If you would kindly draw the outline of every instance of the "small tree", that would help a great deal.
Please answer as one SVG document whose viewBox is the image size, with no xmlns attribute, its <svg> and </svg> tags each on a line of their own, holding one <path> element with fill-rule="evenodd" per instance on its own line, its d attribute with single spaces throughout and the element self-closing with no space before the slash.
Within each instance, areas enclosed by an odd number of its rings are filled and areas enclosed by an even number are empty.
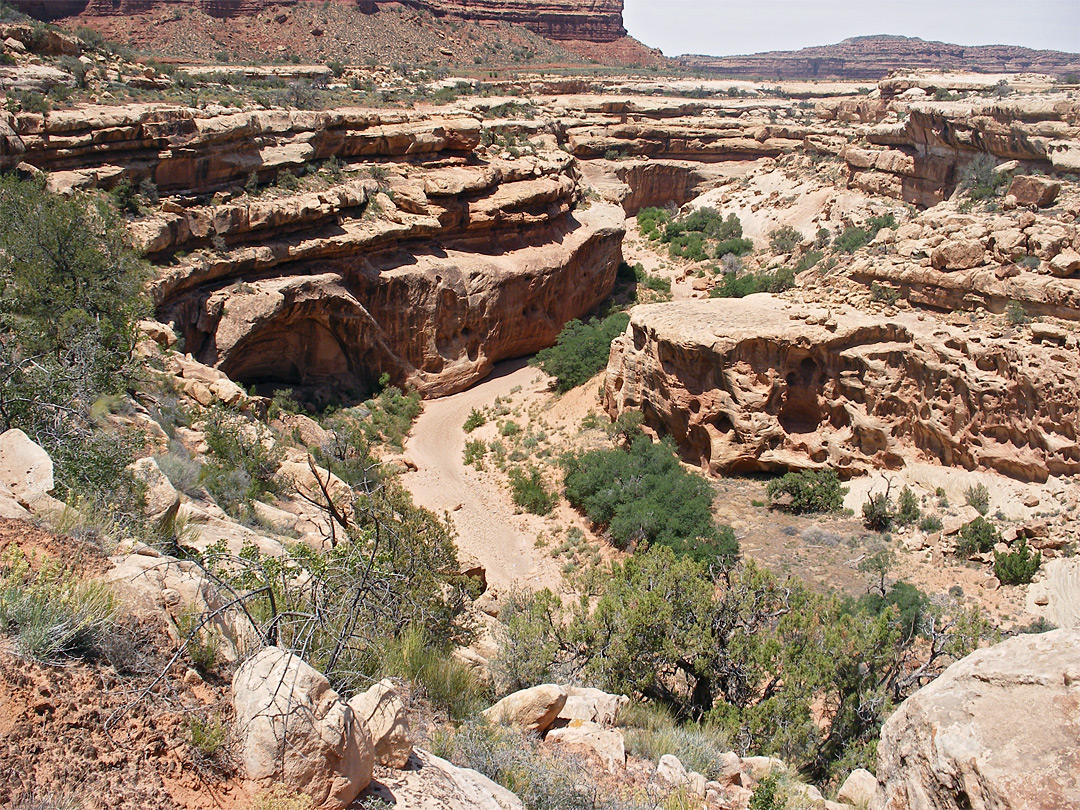
<svg viewBox="0 0 1080 810">
<path fill-rule="evenodd" d="M 1030 583 L 1041 565 L 1041 552 L 1031 553 L 1025 539 L 1021 539 L 1015 551 L 1003 553 L 995 552 L 995 560 L 994 567 L 995 575 L 1003 584 L 1016 585 Z"/>
<path fill-rule="evenodd" d="M 898 500 L 898 504 L 895 517 L 895 522 L 901 526 L 909 526 L 918 522 L 921 515 L 921 511 L 917 497 L 909 487 L 905 486 L 901 492 Z"/>
<path fill-rule="evenodd" d="M 863 505 L 862 510 L 865 524 L 869 529 L 881 532 L 886 531 L 891 527 L 896 515 L 887 491 L 871 495 Z"/>
<path fill-rule="evenodd" d="M 993 549 L 994 545 L 1001 541 L 1001 535 L 997 528 L 985 518 L 980 516 L 963 526 L 960 531 L 960 539 L 957 546 L 957 554 L 961 556 L 970 556 L 977 553 L 985 553 Z"/>
<path fill-rule="evenodd" d="M 858 566 L 859 571 L 870 575 L 873 587 L 879 591 L 882 598 L 886 597 L 887 591 L 885 585 L 887 575 L 896 565 L 896 555 L 891 549 L 881 548 L 861 561 Z"/>
<path fill-rule="evenodd" d="M 988 513 L 990 504 L 990 495 L 986 486 L 980 483 L 969 487 L 965 490 L 965 499 L 966 503 L 976 509 L 980 515 L 985 515 Z"/>
</svg>

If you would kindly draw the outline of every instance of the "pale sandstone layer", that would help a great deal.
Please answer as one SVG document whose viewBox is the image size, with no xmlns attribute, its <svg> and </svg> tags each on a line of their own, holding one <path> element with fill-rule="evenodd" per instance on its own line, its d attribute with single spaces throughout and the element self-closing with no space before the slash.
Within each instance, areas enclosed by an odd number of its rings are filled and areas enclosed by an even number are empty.
<svg viewBox="0 0 1080 810">
<path fill-rule="evenodd" d="M 1029 481 L 1080 472 L 1077 415 L 1080 405 L 1074 364 L 1060 348 L 991 337 L 975 329 L 950 326 L 906 311 L 882 318 L 845 308 L 828 309 L 783 301 L 765 293 L 744 298 L 691 301 L 635 307 L 627 333 L 613 341 L 604 392 L 605 407 L 613 417 L 630 408 L 642 408 L 648 425 L 672 436 L 686 457 L 714 473 L 830 466 L 846 475 L 872 469 L 900 467 L 911 457 L 972 469 L 986 468 Z"/>
</svg>

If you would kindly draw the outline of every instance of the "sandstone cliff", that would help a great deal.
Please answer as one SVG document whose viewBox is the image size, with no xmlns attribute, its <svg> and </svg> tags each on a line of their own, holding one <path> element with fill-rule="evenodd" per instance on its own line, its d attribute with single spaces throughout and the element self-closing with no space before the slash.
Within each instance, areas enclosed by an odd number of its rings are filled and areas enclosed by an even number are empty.
<svg viewBox="0 0 1080 810">
<path fill-rule="evenodd" d="M 902 312 L 883 320 L 840 307 L 833 310 L 789 303 L 762 293 L 742 299 L 719 299 L 635 307 L 627 333 L 613 341 L 604 392 L 605 407 L 614 418 L 626 408 L 642 408 L 647 424 L 673 436 L 686 457 L 715 474 L 831 465 L 845 474 L 904 465 L 906 456 L 937 461 L 945 465 L 992 469 L 1027 481 L 1080 472 L 1076 417 L 1080 404 L 1073 364 L 1056 349 L 992 339 L 969 328 L 951 327 Z"/>
<path fill-rule="evenodd" d="M 1080 54 L 1031 49 L 1006 45 L 965 46 L 898 36 L 877 35 L 851 38 L 832 45 L 811 47 L 793 51 L 775 51 L 748 55 L 719 57 L 689 54 L 676 60 L 685 66 L 729 76 L 763 76 L 770 79 L 820 79 L 835 78 L 876 82 L 892 70 L 922 68 L 941 70 L 963 70 L 987 73 L 1023 72 L 1030 71 L 1063 75 L 1080 71 Z"/>
<path fill-rule="evenodd" d="M 529 354 L 553 342 L 565 322 L 593 309 L 610 292 L 621 257 L 623 212 L 611 204 L 584 205 L 573 158 L 542 139 L 524 155 L 481 146 L 481 122 L 469 116 L 439 117 L 404 111 L 345 109 L 322 112 L 272 110 L 219 113 L 153 104 L 7 118 L 0 167 L 22 163 L 49 171 L 54 188 L 111 187 L 122 180 L 155 183 L 160 192 L 175 195 L 167 208 L 133 223 L 132 229 L 149 257 L 161 266 L 153 290 L 159 316 L 172 323 L 194 357 L 246 385 L 295 386 L 319 398 L 368 392 L 382 373 L 432 396 L 461 390 L 486 375 L 497 360 Z M 307 190 L 242 193 L 241 185 L 309 172 L 330 156 L 345 163 L 338 178 L 322 176 Z"/>
</svg>

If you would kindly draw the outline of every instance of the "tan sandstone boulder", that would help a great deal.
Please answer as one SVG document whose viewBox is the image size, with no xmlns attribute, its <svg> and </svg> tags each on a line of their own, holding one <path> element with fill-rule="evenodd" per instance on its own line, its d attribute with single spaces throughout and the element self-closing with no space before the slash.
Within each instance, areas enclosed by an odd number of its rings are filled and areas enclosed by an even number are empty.
<svg viewBox="0 0 1080 810">
<path fill-rule="evenodd" d="M 985 249 L 979 241 L 971 239 L 956 239 L 942 243 L 931 252 L 931 261 L 934 268 L 945 271 L 970 269 L 982 264 L 985 257 Z"/>
<path fill-rule="evenodd" d="M 877 795 L 879 788 L 876 776 L 865 769 L 859 768 L 853 771 L 843 783 L 837 795 L 839 802 L 860 807 L 868 807 Z"/>
<path fill-rule="evenodd" d="M 612 727 L 617 725 L 618 717 L 623 707 L 629 702 L 629 698 L 623 695 L 614 695 L 595 688 L 566 686 L 567 697 L 565 704 L 558 714 L 558 720 L 591 722 L 603 726 Z"/>
<path fill-rule="evenodd" d="M 568 693 L 562 686 L 546 684 L 515 692 L 505 697 L 482 713 L 484 717 L 493 723 L 510 726 L 523 731 L 541 734 L 551 725 L 565 705 Z"/>
<path fill-rule="evenodd" d="M 616 729 L 606 728 L 594 722 L 575 720 L 565 727 L 552 729 L 545 738 L 548 742 L 567 747 L 584 749 L 599 758 L 610 773 L 618 773 L 625 768 L 626 760 L 625 741 L 622 733 Z"/>
<path fill-rule="evenodd" d="M 1077 779 L 1077 744 L 1080 734 L 1080 630 L 1058 630 L 1036 635 L 1022 635 L 972 654 L 949 667 L 941 676 L 906 700 L 884 725 L 878 749 L 878 776 L 885 794 L 873 804 L 877 810 L 912 810 L 971 807 L 987 810 L 1018 810 L 1022 808 L 1063 808 L 1080 806 L 1080 783 Z"/>
<path fill-rule="evenodd" d="M 1046 207 L 1052 204 L 1060 192 L 1060 183 L 1041 176 L 1020 175 L 1014 178 L 1008 190 L 1007 194 L 1014 196 L 1019 205 L 1027 206 Z"/>
<path fill-rule="evenodd" d="M 511 792 L 474 770 L 458 767 L 424 750 L 417 749 L 414 754 L 419 766 L 400 770 L 380 771 L 377 784 L 373 782 L 368 795 L 384 800 L 388 805 L 407 810 L 508 810 L 525 810 L 522 802 Z"/>
<path fill-rule="evenodd" d="M 384 679 L 366 691 L 351 698 L 348 704 L 355 716 L 367 729 L 373 742 L 376 761 L 382 765 L 399 769 L 404 768 L 412 753 L 412 744 L 410 738 L 408 720 L 403 700 L 391 681 Z"/>
<path fill-rule="evenodd" d="M 53 463 L 47 452 L 40 446 L 34 442 L 20 429 L 14 428 L 0 434 L 0 482 L 7 484 L 15 498 L 24 504 L 32 501 L 35 496 L 46 495 L 54 489 Z"/>
<path fill-rule="evenodd" d="M 286 650 L 270 646 L 256 654 L 237 670 L 232 683 L 232 696 L 243 764 L 248 779 L 264 788 L 280 782 L 311 797 L 319 810 L 344 810 L 370 782 L 374 760 L 374 750 L 370 736 L 347 703 L 341 700 L 323 675 Z"/>
<path fill-rule="evenodd" d="M 146 511 L 148 516 L 161 523 L 166 523 L 176 517 L 180 504 L 180 495 L 171 482 L 162 471 L 154 458 L 144 457 L 133 462 L 129 468 L 136 479 L 146 484 Z"/>
</svg>

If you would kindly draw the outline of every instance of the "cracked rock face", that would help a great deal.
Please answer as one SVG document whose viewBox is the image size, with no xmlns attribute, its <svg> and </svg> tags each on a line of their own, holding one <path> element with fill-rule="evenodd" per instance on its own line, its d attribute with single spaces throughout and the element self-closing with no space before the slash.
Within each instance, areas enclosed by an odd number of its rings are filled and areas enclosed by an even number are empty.
<svg viewBox="0 0 1080 810">
<path fill-rule="evenodd" d="M 1078 387 L 1070 361 L 1058 346 L 1025 344 L 901 313 L 885 318 L 840 308 L 832 310 L 785 302 L 765 293 L 742 298 L 683 302 L 635 307 L 627 332 L 613 342 L 604 391 L 605 407 L 612 416 L 640 406 L 649 425 L 673 436 L 686 458 L 715 474 L 831 466 L 845 474 L 904 466 L 906 459 L 936 460 L 944 465 L 991 469 L 1029 482 L 1080 472 L 1080 447 L 1077 440 Z"/>
</svg>

